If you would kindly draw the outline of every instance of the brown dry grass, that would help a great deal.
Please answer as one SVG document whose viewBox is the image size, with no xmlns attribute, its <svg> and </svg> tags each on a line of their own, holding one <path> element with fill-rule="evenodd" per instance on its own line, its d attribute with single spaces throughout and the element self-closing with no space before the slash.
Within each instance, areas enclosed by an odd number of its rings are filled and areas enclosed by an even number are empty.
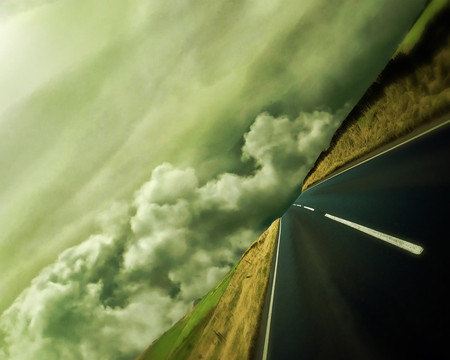
<svg viewBox="0 0 450 360">
<path fill-rule="evenodd" d="M 278 232 L 279 220 L 276 220 L 250 247 L 243 255 L 227 289 L 220 299 L 194 348 L 187 359 L 249 359 L 255 346 L 266 292 L 275 244 Z"/>
<path fill-rule="evenodd" d="M 385 87 L 382 96 L 366 109 L 362 116 L 352 123 L 332 148 L 328 149 L 326 156 L 317 165 L 315 170 L 308 175 L 303 184 L 303 190 L 322 180 L 339 168 L 396 139 L 407 134 L 416 128 L 450 111 L 450 39 L 448 37 L 445 45 L 428 63 L 424 64 L 413 71 Z"/>
</svg>

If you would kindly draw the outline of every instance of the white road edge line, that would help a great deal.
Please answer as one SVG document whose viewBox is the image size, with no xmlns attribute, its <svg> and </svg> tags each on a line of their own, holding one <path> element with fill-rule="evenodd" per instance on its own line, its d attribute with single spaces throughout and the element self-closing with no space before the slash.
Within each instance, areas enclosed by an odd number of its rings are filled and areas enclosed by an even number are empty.
<svg viewBox="0 0 450 360">
<path fill-rule="evenodd" d="M 303 207 L 311 211 L 315 211 L 315 209 L 310 207 L 305 206 Z"/>
<path fill-rule="evenodd" d="M 262 360 L 266 360 L 268 355 L 268 349 L 270 330 L 273 306 L 274 293 L 276 281 L 277 269 L 278 265 L 279 249 L 280 245 L 281 233 L 282 220 L 280 217 L 279 231 L 278 236 L 277 253 L 276 257 L 274 275 L 273 280 L 272 291 L 270 301 L 268 318 L 267 322 L 265 339 Z"/>
<path fill-rule="evenodd" d="M 301 205 L 297 204 L 293 204 L 294 206 L 301 207 Z"/>
<path fill-rule="evenodd" d="M 408 139 L 403 142 L 396 145 L 377 154 L 369 158 L 350 167 L 342 171 L 337 173 L 332 176 L 321 181 L 317 183 L 305 190 L 305 192 L 313 188 L 318 185 L 344 173 L 356 167 L 361 165 L 378 157 L 399 147 L 419 138 L 437 129 L 450 123 L 450 120 L 447 120 L 442 123 L 438 124 L 435 126 L 427 130 L 422 133 L 418 134 L 413 137 Z"/>
<path fill-rule="evenodd" d="M 416 255 L 420 255 L 423 252 L 424 248 L 420 246 L 398 238 L 391 236 L 358 224 L 326 213 L 325 216 L 331 219 L 344 224 L 365 233 L 396 246 L 412 253 Z"/>
</svg>

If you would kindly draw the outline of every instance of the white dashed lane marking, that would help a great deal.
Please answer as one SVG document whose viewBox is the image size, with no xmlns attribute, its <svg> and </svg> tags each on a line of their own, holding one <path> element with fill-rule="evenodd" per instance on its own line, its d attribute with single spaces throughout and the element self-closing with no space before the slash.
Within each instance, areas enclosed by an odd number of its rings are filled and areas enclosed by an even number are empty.
<svg viewBox="0 0 450 360">
<path fill-rule="evenodd" d="M 381 240 L 396 246 L 412 253 L 416 255 L 420 255 L 423 251 L 423 247 L 395 237 L 372 229 L 356 223 L 328 214 L 324 216 L 333 220 L 341 223 L 358 230 L 362 232 L 377 238 Z"/>
</svg>

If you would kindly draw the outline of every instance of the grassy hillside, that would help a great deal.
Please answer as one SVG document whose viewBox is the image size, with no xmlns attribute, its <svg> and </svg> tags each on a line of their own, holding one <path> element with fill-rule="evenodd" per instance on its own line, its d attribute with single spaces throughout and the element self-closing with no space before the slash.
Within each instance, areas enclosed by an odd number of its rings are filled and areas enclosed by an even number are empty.
<svg viewBox="0 0 450 360">
<path fill-rule="evenodd" d="M 237 265 L 186 315 L 139 356 L 136 360 L 159 360 L 168 359 L 172 360 L 191 359 L 250 359 L 256 342 L 273 255 L 274 247 L 278 232 L 279 220 L 277 220 L 249 248 L 244 254 Z"/>
<path fill-rule="evenodd" d="M 194 308 L 155 342 L 143 353 L 135 360 L 156 359 L 154 360 L 165 359 L 175 359 L 180 358 L 180 353 L 187 351 L 192 347 L 191 343 L 193 344 L 199 336 L 205 325 L 213 308 L 214 308 L 222 295 L 227 288 L 236 269 L 236 265 Z"/>
<path fill-rule="evenodd" d="M 432 0 L 424 11 L 399 47 L 395 55 L 336 132 L 332 139 L 329 147 L 321 153 L 303 182 L 303 191 L 349 163 L 409 133 L 420 126 L 431 122 L 450 112 L 450 26 L 450 0 Z"/>
<path fill-rule="evenodd" d="M 417 20 L 414 25 L 410 30 L 407 35 L 398 48 L 394 56 L 395 57 L 401 53 L 408 54 L 416 45 L 419 42 L 423 35 L 427 26 L 433 19 L 444 7 L 448 5 L 448 0 L 432 0 L 424 10 L 421 15 Z"/>
</svg>

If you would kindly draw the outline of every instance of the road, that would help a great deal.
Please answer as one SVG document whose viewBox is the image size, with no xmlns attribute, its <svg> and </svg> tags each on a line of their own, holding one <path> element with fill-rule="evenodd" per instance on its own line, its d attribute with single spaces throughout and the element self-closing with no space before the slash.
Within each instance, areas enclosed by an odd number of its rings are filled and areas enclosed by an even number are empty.
<svg viewBox="0 0 450 360">
<path fill-rule="evenodd" d="M 450 282 L 450 121 L 438 128 L 346 171 L 302 193 L 281 219 L 281 228 L 273 273 L 264 339 L 259 340 L 258 358 L 282 360 L 291 359 L 437 359 L 450 358 L 450 348 L 447 344 L 450 324 L 450 299 L 447 293 Z"/>
</svg>

